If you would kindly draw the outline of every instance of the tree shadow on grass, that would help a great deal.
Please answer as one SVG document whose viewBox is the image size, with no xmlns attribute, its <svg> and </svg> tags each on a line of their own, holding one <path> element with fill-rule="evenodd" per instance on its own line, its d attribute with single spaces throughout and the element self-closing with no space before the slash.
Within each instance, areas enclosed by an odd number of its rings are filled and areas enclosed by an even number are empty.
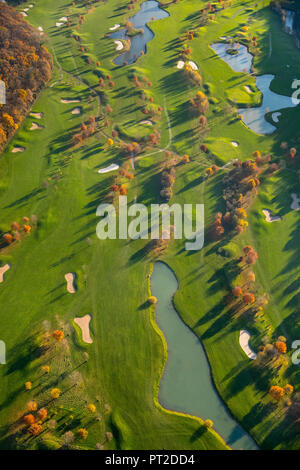
<svg viewBox="0 0 300 470">
<path fill-rule="evenodd" d="M 266 417 L 270 415 L 273 412 L 277 405 L 274 403 L 268 402 L 270 403 L 264 404 L 260 402 L 254 405 L 249 412 L 245 415 L 241 421 L 241 425 L 245 428 L 249 430 L 253 428 L 259 423 L 266 419 Z"/>
<path fill-rule="evenodd" d="M 196 441 L 201 438 L 206 431 L 206 428 L 204 426 L 200 426 L 191 436 L 190 438 L 190 442 L 192 443 Z"/>
</svg>

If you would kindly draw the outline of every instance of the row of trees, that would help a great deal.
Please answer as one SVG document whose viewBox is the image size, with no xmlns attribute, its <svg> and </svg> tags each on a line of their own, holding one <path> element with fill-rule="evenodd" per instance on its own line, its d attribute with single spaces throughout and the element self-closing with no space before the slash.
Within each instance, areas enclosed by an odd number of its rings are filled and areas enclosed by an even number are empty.
<svg viewBox="0 0 300 470">
<path fill-rule="evenodd" d="M 5 3 L 1 3 L 0 16 L 0 79 L 4 82 L 6 90 L 6 103 L 0 106 L 0 152 L 8 140 L 13 136 L 31 107 L 34 100 L 39 92 L 49 80 L 51 76 L 52 58 L 49 52 L 41 43 L 41 38 L 39 33 L 25 21 L 22 15 L 13 8 Z"/>
</svg>

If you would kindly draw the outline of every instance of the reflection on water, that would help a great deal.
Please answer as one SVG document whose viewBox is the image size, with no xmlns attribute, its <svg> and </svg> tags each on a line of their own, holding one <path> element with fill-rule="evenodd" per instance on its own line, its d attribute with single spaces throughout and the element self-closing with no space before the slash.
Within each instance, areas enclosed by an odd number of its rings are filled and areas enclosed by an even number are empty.
<svg viewBox="0 0 300 470">
<path fill-rule="evenodd" d="M 146 1 L 140 6 L 140 11 L 129 20 L 137 30 L 141 28 L 144 30 L 144 34 L 139 34 L 131 38 L 131 45 L 130 50 L 120 55 L 113 60 L 116 65 L 122 65 L 125 63 L 130 64 L 136 61 L 140 55 L 141 51 L 146 52 L 146 44 L 153 39 L 154 35 L 147 25 L 146 23 L 168 17 L 169 15 L 166 11 L 162 9 L 157 1 Z M 111 34 L 110 37 L 116 40 L 126 39 L 126 29 L 121 29 L 116 32 Z"/>
<path fill-rule="evenodd" d="M 293 102 L 291 97 L 278 94 L 270 90 L 270 85 L 275 75 L 267 74 L 256 77 L 256 85 L 262 94 L 263 96 L 262 102 L 259 107 L 247 108 L 242 108 L 238 110 L 239 113 L 242 117 L 243 121 L 253 132 L 266 135 L 273 133 L 277 127 L 266 121 L 265 116 L 267 112 L 271 112 L 278 111 L 282 109 L 297 106 L 300 101 L 295 101 Z M 237 55 L 229 55 L 226 51 L 234 46 L 223 43 L 215 43 L 211 47 L 221 59 L 227 63 L 235 72 L 251 71 L 253 56 L 249 52 L 246 46 L 240 44 Z"/>
</svg>

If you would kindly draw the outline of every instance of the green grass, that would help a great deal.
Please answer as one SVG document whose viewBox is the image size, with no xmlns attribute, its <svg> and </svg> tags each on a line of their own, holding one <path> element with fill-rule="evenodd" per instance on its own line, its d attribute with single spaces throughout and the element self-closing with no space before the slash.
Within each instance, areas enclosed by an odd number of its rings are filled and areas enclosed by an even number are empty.
<svg viewBox="0 0 300 470">
<path fill-rule="evenodd" d="M 101 241 L 95 237 L 96 210 L 112 184 L 112 175 L 98 175 L 96 170 L 113 162 L 123 163 L 124 158 L 116 148 L 108 149 L 103 133 L 99 133 L 78 148 L 70 147 L 70 139 L 84 118 L 97 113 L 97 101 L 87 99 L 92 92 L 84 85 L 97 86 L 96 64 L 87 65 L 76 41 L 70 38 L 68 28 L 58 29 L 54 23 L 62 16 L 71 15 L 74 30 L 73 12 L 86 11 L 63 0 L 57 0 L 54 8 L 51 0 L 40 0 L 30 12 L 28 20 L 36 26 L 42 25 L 47 35 L 47 46 L 55 55 L 54 86 L 43 91 L 33 109 L 44 112 L 41 131 L 29 132 L 32 120 L 29 116 L 0 161 L 0 229 L 6 232 L 12 221 L 34 214 L 38 217 L 38 227 L 24 240 L 0 256 L 2 261 L 9 258 L 12 266 L 1 288 L 1 339 L 7 343 L 8 365 L 0 368 L 0 448 L 7 448 L 8 425 L 20 417 L 29 398 L 45 399 L 49 390 L 42 391 L 38 381 L 41 359 L 33 359 L 23 345 L 32 332 L 52 331 L 62 323 L 68 332 L 69 352 L 57 347 L 53 375 L 53 381 L 64 370 L 66 374 L 60 388 L 67 389 L 72 371 L 79 367 L 82 382 L 76 393 L 78 400 L 74 413 L 89 430 L 88 440 L 78 445 L 88 449 L 105 440 L 105 431 L 113 431 L 114 437 L 105 447 L 129 449 L 222 449 L 225 445 L 212 430 L 196 439 L 201 421 L 190 417 L 165 411 L 157 403 L 157 388 L 166 355 L 165 345 L 154 321 L 154 310 L 143 307 L 148 295 L 149 261 L 140 255 L 145 242 Z M 281 32 L 279 18 L 267 9 L 244 11 L 232 18 L 247 2 L 235 1 L 233 7 L 222 12 L 191 42 L 192 58 L 199 66 L 205 84 L 209 84 L 211 103 L 208 117 L 210 132 L 203 138 L 192 131 L 196 121 L 188 114 L 188 99 L 194 96 L 197 89 L 189 86 L 176 68 L 177 56 L 174 44 L 179 35 L 195 25 L 194 15 L 205 2 L 184 0 L 167 8 L 171 17 L 150 24 L 156 37 L 147 45 L 147 53 L 137 64 L 153 83 L 151 91 L 156 103 L 167 106 L 172 126 L 173 139 L 171 144 L 165 111 L 158 125 L 161 135 L 160 148 L 170 145 L 171 151 L 190 154 L 191 163 L 180 167 L 177 171 L 172 202 L 205 203 L 207 227 L 216 211 L 224 209 L 221 180 L 223 172 L 206 182 L 201 182 L 202 171 L 211 164 L 211 157 L 200 152 L 199 145 L 204 142 L 220 164 L 235 158 L 248 159 L 256 149 L 281 157 L 279 147 L 282 139 L 294 144 L 300 113 L 299 106 L 283 113 L 289 124 L 281 126 L 273 136 L 255 135 L 233 117 L 227 102 L 228 92 L 235 102 L 245 98 L 242 87 L 255 83 L 246 75 L 235 73 L 213 53 L 209 46 L 220 36 L 233 35 L 244 24 L 250 24 L 251 34 L 256 35 L 263 52 L 255 62 L 257 72 L 277 74 L 271 88 L 278 92 L 290 93 L 283 65 L 291 63 L 291 80 L 300 73 L 300 63 L 290 37 Z M 176 308 L 184 320 L 202 340 L 209 359 L 216 387 L 233 414 L 263 448 L 297 448 L 299 441 L 290 434 L 281 409 L 268 411 L 270 402 L 266 390 L 257 389 L 256 376 L 238 344 L 238 331 L 248 325 L 229 321 L 222 302 L 228 286 L 224 269 L 227 261 L 209 242 L 200 253 L 190 254 L 182 250 L 183 242 L 172 243 L 165 258 L 176 274 L 180 287 L 175 297 Z M 298 288 L 291 285 L 297 278 L 298 238 L 297 213 L 289 211 L 289 194 L 297 184 L 296 175 L 285 170 L 262 185 L 249 214 L 250 228 L 238 239 L 227 243 L 235 254 L 245 244 L 252 243 L 259 252 L 259 261 L 255 269 L 261 288 L 272 296 L 266 313 L 276 335 L 284 333 L 290 345 L 295 336 L 294 328 Z M 109 0 L 88 13 L 79 31 L 92 59 L 101 61 L 101 69 L 110 73 L 117 86 L 106 94 L 113 110 L 109 129 L 101 129 L 109 133 L 113 126 L 132 122 L 132 129 L 126 124 L 126 133 L 133 138 L 138 122 L 146 118 L 137 107 L 137 93 L 132 87 L 130 67 L 119 68 L 113 65 L 114 43 L 104 35 L 115 22 L 123 23 L 126 18 L 125 1 Z M 136 160 L 135 178 L 129 185 L 128 199 L 148 204 L 159 200 L 159 164 L 165 157 L 161 151 Z M 74 337 L 73 318 L 86 314 L 92 314 L 93 345 L 85 345 Z M 283 213 L 286 222 L 267 226 L 261 213 L 264 207 Z M 90 422 L 81 407 L 84 402 L 96 402 L 100 423 Z M 74 296 L 67 293 L 64 278 L 66 272 L 77 272 L 78 290 Z M 70 112 L 77 104 L 64 105 L 59 100 L 80 94 L 83 115 L 74 117 Z M 32 379 L 38 386 L 31 392 L 24 392 L 24 381 Z M 73 406 L 70 391 L 58 401 L 68 407 Z M 13 154 L 9 150 L 17 144 L 26 147 L 25 153 Z M 299 381 L 296 371 L 291 367 L 289 373 L 296 388 Z M 272 29 L 273 53 L 269 59 L 269 29 Z M 89 353 L 89 361 L 82 363 L 83 350 Z M 231 140 L 240 143 L 236 149 L 231 144 Z M 63 174 L 56 180 L 60 168 Z"/>
</svg>

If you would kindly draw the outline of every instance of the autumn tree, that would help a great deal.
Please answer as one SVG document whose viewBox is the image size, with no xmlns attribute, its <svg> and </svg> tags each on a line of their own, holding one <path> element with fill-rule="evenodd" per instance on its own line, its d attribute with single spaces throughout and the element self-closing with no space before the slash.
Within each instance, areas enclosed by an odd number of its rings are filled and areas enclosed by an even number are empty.
<svg viewBox="0 0 300 470">
<path fill-rule="evenodd" d="M 275 400 L 279 402 L 283 397 L 284 395 L 284 389 L 282 387 L 278 386 L 271 386 L 271 387 L 269 391 L 270 396 Z"/>
<path fill-rule="evenodd" d="M 47 418 L 47 409 L 45 408 L 41 408 L 37 413 L 39 420 L 43 421 L 44 420 Z"/>
<path fill-rule="evenodd" d="M 86 429 L 82 428 L 78 429 L 77 433 L 80 439 L 81 439 L 85 440 L 88 436 L 88 431 Z"/>
<path fill-rule="evenodd" d="M 234 296 L 235 297 L 240 297 L 242 294 L 242 290 L 240 286 L 235 286 L 232 291 L 232 293 Z"/>
<path fill-rule="evenodd" d="M 206 419 L 203 424 L 205 425 L 203 426 L 207 429 L 211 429 L 213 426 L 213 421 L 209 419 Z"/>
<path fill-rule="evenodd" d="M 287 351 L 287 347 L 285 342 L 281 341 L 277 341 L 275 344 L 276 349 L 282 354 L 285 354 Z"/>
<path fill-rule="evenodd" d="M 294 389 L 294 387 L 292 385 L 288 384 L 287 383 L 284 387 L 284 390 L 285 394 L 290 395 L 293 393 Z"/>
<path fill-rule="evenodd" d="M 244 304 L 248 305 L 253 303 L 255 302 L 255 298 L 254 294 L 249 292 L 249 293 L 244 294 L 242 299 L 243 299 Z"/>
<path fill-rule="evenodd" d="M 64 337 L 64 332 L 61 330 L 55 330 L 52 335 L 54 339 L 58 342 L 61 342 Z"/>
<path fill-rule="evenodd" d="M 23 419 L 24 423 L 29 426 L 33 424 L 34 422 L 35 424 L 35 417 L 31 414 L 27 414 L 29 415 L 25 415 Z"/>
<path fill-rule="evenodd" d="M 37 409 L 37 403 L 34 401 L 30 401 L 27 403 L 27 407 L 28 411 L 36 411 Z"/>
<path fill-rule="evenodd" d="M 29 433 L 33 435 L 34 436 L 35 436 L 39 435 L 42 431 L 42 427 L 41 425 L 37 423 L 33 423 L 29 428 Z"/>
<path fill-rule="evenodd" d="M 59 388 L 53 388 L 50 393 L 51 397 L 54 399 L 58 399 L 60 397 L 61 391 Z"/>
</svg>

